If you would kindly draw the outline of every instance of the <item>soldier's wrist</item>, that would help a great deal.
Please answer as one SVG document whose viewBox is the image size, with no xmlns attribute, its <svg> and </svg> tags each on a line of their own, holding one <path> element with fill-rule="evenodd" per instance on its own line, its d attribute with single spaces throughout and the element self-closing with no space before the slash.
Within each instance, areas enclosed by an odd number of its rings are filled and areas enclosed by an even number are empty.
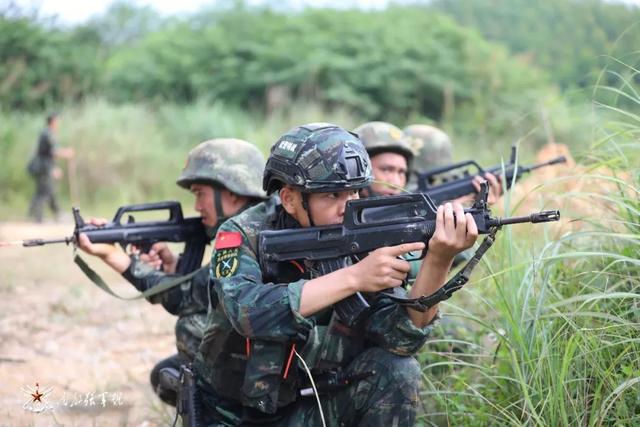
<svg viewBox="0 0 640 427">
<path fill-rule="evenodd" d="M 341 270 L 345 276 L 343 282 L 346 286 L 350 294 L 354 294 L 361 291 L 361 284 L 360 275 L 357 270 L 357 264 L 345 268 Z"/>
</svg>

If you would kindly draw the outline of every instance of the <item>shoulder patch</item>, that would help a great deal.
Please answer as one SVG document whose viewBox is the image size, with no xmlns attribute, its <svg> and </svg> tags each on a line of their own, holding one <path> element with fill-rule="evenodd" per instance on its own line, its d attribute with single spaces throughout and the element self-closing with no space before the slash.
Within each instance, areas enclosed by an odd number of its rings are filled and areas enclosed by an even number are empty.
<svg viewBox="0 0 640 427">
<path fill-rule="evenodd" d="M 235 248 L 220 249 L 216 249 L 213 261 L 215 274 L 217 278 L 223 278 L 232 276 L 236 271 L 239 265 L 239 260 L 238 258 L 239 250 L 236 246 Z"/>
<path fill-rule="evenodd" d="M 222 231 L 217 234 L 215 241 L 215 249 L 218 250 L 224 249 L 237 248 L 241 246 L 242 242 L 242 237 L 240 232 L 226 232 Z"/>
</svg>

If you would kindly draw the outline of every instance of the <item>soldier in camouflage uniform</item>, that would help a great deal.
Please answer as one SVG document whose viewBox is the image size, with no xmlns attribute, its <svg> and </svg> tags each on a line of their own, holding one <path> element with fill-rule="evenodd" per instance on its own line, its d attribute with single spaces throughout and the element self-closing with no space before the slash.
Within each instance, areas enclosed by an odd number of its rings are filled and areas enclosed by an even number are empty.
<svg viewBox="0 0 640 427">
<path fill-rule="evenodd" d="M 347 200 L 358 198 L 358 191 L 372 183 L 370 160 L 359 139 L 353 134 L 331 124 L 316 123 L 295 128 L 283 135 L 272 147 L 262 185 L 268 194 L 279 192 L 281 203 L 270 215 L 265 204 L 258 205 L 225 222 L 218 232 L 211 265 L 212 283 L 224 312 L 217 306 L 215 327 L 207 329 L 196 361 L 206 425 L 245 425 L 256 422 L 283 426 L 321 425 L 320 411 L 312 394 L 307 398 L 299 389 L 308 387 L 307 376 L 296 359 L 298 352 L 306 362 L 319 386 L 320 400 L 327 425 L 408 426 L 413 424 L 417 408 L 420 371 L 414 356 L 428 337 L 437 314 L 437 306 L 423 313 L 398 305 L 377 291 L 401 285 L 410 265 L 397 256 L 425 248 L 422 242 L 377 249 L 359 262 L 320 277 L 313 264 L 300 261 L 278 263 L 276 268 L 266 269 L 257 247 L 258 234 L 265 230 L 291 229 L 341 223 Z M 439 208 L 436 231 L 429 243 L 429 250 L 409 296 L 414 297 L 434 292 L 442 286 L 455 254 L 471 246 L 477 237 L 476 222 L 457 204 Z M 371 309 L 358 324 L 350 328 L 338 319 L 332 305 L 358 291 L 367 293 Z M 221 364 L 231 360 L 236 370 L 245 375 L 229 376 Z M 330 377 L 336 380 L 337 388 L 330 390 L 322 386 Z M 228 340 L 233 333 L 245 340 Z"/>
<path fill-rule="evenodd" d="M 214 236 L 218 227 L 225 219 L 234 215 L 264 199 L 265 194 L 261 187 L 261 178 L 265 159 L 255 146 L 245 141 L 234 139 L 214 139 L 200 144 L 189 153 L 187 163 L 176 183 L 181 187 L 190 190 L 195 196 L 195 209 L 200 213 L 210 238 Z M 174 390 L 164 390 L 159 387 L 159 371 L 167 367 L 179 369 L 180 365 L 192 361 L 202 338 L 208 308 L 210 304 L 208 291 L 209 269 L 208 264 L 196 272 L 192 278 L 167 291 L 147 298 L 152 303 L 161 303 L 166 310 L 178 317 L 175 329 L 178 353 L 158 363 L 151 372 L 151 382 L 154 389 L 164 402 L 175 405 L 176 398 Z M 149 254 L 128 256 L 114 245 L 103 245 L 91 244 L 86 235 L 80 235 L 80 247 L 88 253 L 98 256 L 142 292 L 160 284 L 168 278 L 174 277 L 178 260 L 164 243 L 155 244 Z M 94 225 L 105 222 L 93 220 Z M 211 304 L 216 305 L 218 301 L 214 299 Z"/>
<path fill-rule="evenodd" d="M 415 124 L 407 127 L 403 130 L 405 139 L 416 155 L 415 161 L 413 165 L 413 171 L 419 173 L 425 172 L 435 168 L 448 165 L 453 163 L 453 149 L 451 141 L 448 135 L 441 130 L 432 126 Z"/>
</svg>

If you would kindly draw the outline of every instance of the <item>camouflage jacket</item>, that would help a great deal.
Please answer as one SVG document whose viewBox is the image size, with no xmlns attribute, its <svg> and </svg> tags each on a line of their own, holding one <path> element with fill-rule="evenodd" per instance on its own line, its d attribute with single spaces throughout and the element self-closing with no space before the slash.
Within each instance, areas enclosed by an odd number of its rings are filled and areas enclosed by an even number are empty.
<svg viewBox="0 0 640 427">
<path fill-rule="evenodd" d="M 265 206 L 259 205 L 224 223 L 218 231 L 216 247 L 212 256 L 211 270 L 215 290 L 229 320 L 235 329 L 249 340 L 247 367 L 242 392 L 242 403 L 265 412 L 272 412 L 297 399 L 298 371 L 295 363 L 290 367 L 293 356 L 291 348 L 294 344 L 311 369 L 319 371 L 344 367 L 357 355 L 369 347 L 379 347 L 392 353 L 404 356 L 413 355 L 422 347 L 431 330 L 431 325 L 421 329 L 412 323 L 405 308 L 397 305 L 382 294 L 376 294 L 370 302 L 372 308 L 362 323 L 355 328 L 348 328 L 338 320 L 330 308 L 309 317 L 302 316 L 299 311 L 302 288 L 310 277 L 308 271 L 302 271 L 294 265 L 283 265 L 278 277 L 263 277 L 257 246 L 258 235 L 262 230 L 286 228 L 278 218 L 289 215 L 281 211 L 265 219 Z"/>
<path fill-rule="evenodd" d="M 209 300 L 208 284 L 209 280 L 209 268 L 205 265 L 190 279 L 165 292 L 151 296 L 147 300 L 154 304 L 160 303 L 170 313 L 179 317 L 175 327 L 176 343 L 178 351 L 193 359 L 200 343 L 204 329 Z M 136 257 L 132 257 L 132 262 L 129 268 L 123 275 L 126 279 L 142 292 L 157 286 L 165 280 L 177 276 L 156 270 L 144 262 L 139 261 Z"/>
</svg>

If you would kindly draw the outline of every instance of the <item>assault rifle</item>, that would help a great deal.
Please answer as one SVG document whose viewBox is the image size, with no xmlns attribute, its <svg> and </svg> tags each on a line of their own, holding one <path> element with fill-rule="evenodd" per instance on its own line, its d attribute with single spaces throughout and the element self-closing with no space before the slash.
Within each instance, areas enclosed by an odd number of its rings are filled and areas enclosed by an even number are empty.
<svg viewBox="0 0 640 427">
<path fill-rule="evenodd" d="M 415 193 L 403 195 L 368 198 L 348 201 L 342 224 L 298 229 L 263 231 L 259 237 L 259 251 L 261 255 L 262 271 L 267 276 L 277 276 L 279 263 L 295 260 L 312 261 L 314 277 L 325 275 L 358 261 L 372 251 L 379 248 L 420 241 L 427 243 L 436 230 L 436 206 L 426 194 Z M 470 273 L 486 250 L 490 247 L 497 231 L 503 225 L 557 221 L 561 215 L 558 210 L 545 211 L 519 217 L 503 218 L 492 217 L 487 204 L 488 184 L 483 182 L 480 194 L 474 205 L 464 211 L 473 216 L 480 234 L 489 234 L 467 265 L 435 294 L 414 299 L 395 295 L 395 290 L 389 290 L 388 296 L 396 302 L 424 312 L 439 302 L 448 298 L 468 281 Z M 350 326 L 356 324 L 369 307 L 369 303 L 359 292 L 333 305 L 342 322 Z M 427 252 L 426 245 L 421 254 L 408 260 L 422 259 Z"/>
<path fill-rule="evenodd" d="M 72 236 L 56 239 L 36 239 L 21 241 L 22 246 L 31 247 L 59 243 L 72 244 L 76 245 L 80 234 L 85 233 L 93 243 L 117 243 L 124 249 L 130 244 L 135 245 L 144 253 L 148 252 L 153 244 L 159 242 L 185 242 L 185 248 L 177 267 L 176 274 L 180 275 L 192 272 L 200 268 L 206 245 L 210 242 L 200 217 L 184 218 L 180 203 L 176 201 L 163 201 L 159 202 L 123 206 L 118 209 L 112 221 L 104 226 L 97 226 L 85 223 L 78 208 L 72 208 L 75 227 Z M 169 211 L 169 219 L 162 221 L 152 221 L 136 222 L 132 212 Z M 122 221 L 127 214 L 126 222 Z"/>
<path fill-rule="evenodd" d="M 418 192 L 427 193 L 437 206 L 447 200 L 452 200 L 476 192 L 472 182 L 475 175 L 483 176 L 487 171 L 500 177 L 504 166 L 498 165 L 484 170 L 475 160 L 468 160 L 422 172 L 415 172 Z M 548 161 L 528 166 L 516 165 L 516 158 L 517 154 L 516 147 L 512 145 L 510 162 L 504 165 L 505 180 L 504 184 L 507 189 L 524 174 L 543 167 L 567 162 L 566 156 L 559 156 Z M 469 169 L 475 168 L 475 171 Z"/>
</svg>

